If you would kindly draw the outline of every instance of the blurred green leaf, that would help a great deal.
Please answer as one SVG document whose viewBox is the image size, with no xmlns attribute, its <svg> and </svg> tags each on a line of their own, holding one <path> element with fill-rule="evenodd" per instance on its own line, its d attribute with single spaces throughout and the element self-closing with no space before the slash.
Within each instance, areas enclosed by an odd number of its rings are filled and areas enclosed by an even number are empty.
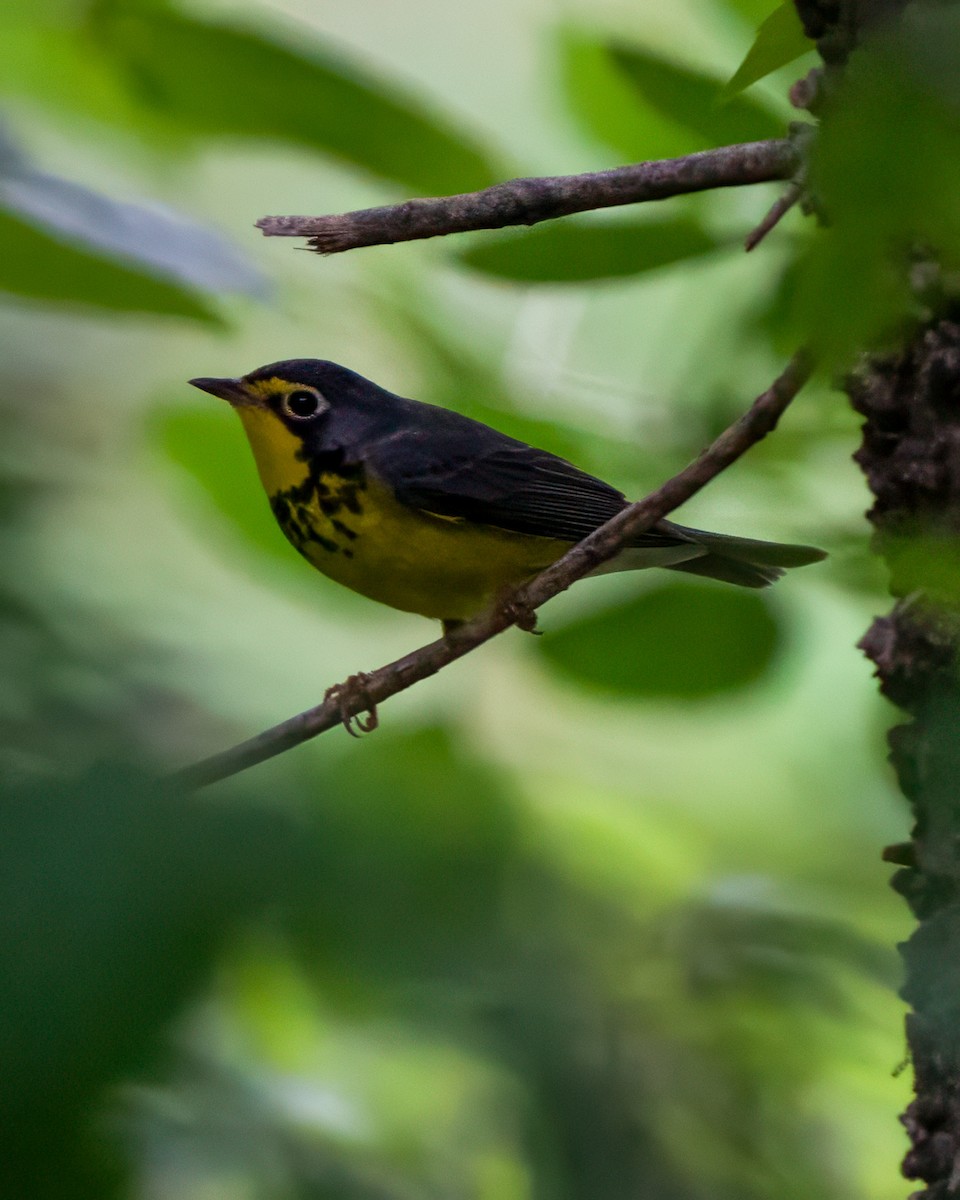
<svg viewBox="0 0 960 1200">
<path fill-rule="evenodd" d="M 755 39 L 742 62 L 723 90 L 723 98 L 734 96 L 769 74 L 790 63 L 812 48 L 804 32 L 792 0 L 775 9 L 759 26 Z"/>
<path fill-rule="evenodd" d="M 539 649 L 547 662 L 572 680 L 616 694 L 639 699 L 689 700 L 709 698 L 752 685 L 768 670 L 784 640 L 785 632 L 766 599 L 754 591 L 677 582 L 664 584 L 619 605 L 590 614 L 541 639 Z"/>
<path fill-rule="evenodd" d="M 700 993 L 732 991 L 780 1006 L 789 1002 L 816 1006 L 841 1015 L 849 1005 L 848 981 L 839 972 L 854 972 L 888 989 L 895 986 L 899 967 L 892 949 L 866 937 L 846 923 L 787 909 L 778 905 L 770 887 L 762 887 L 767 881 L 752 878 L 723 880 L 708 897 L 693 901 L 668 917 L 664 928 L 692 989 Z"/>
<path fill-rule="evenodd" d="M 500 771 L 464 748 L 449 730 L 436 726 L 411 733 L 384 730 L 359 756 L 344 749 L 325 775 L 323 806 L 317 810 L 320 869 L 317 879 L 320 925 L 312 957 L 318 957 L 331 988 L 342 986 L 345 968 L 369 979 L 427 974 L 470 975 L 476 970 L 477 956 L 495 948 L 487 945 L 517 835 L 516 820 Z"/>
<path fill-rule="evenodd" d="M 721 104 L 723 80 L 707 76 L 635 47 L 600 42 L 593 33 L 572 28 L 562 30 L 559 39 L 560 63 L 565 94 L 573 116 L 591 134 L 628 161 L 641 161 L 684 154 L 725 143 L 783 136 L 785 124 L 759 100 L 740 96 L 730 104 Z"/>
<path fill-rule="evenodd" d="M 12 137 L 0 125 L 0 290 L 34 298 L 132 312 L 179 315 L 210 321 L 220 320 L 195 289 L 256 293 L 264 289 L 264 279 L 228 241 L 166 208 L 121 203 L 70 181 L 37 171 Z"/>
<path fill-rule="evenodd" d="M 749 22 L 752 27 L 756 28 L 758 24 L 769 16 L 771 12 L 771 7 L 775 0 L 723 0 L 723 5 L 731 12 Z"/>
<path fill-rule="evenodd" d="M 927 520 L 901 521 L 896 532 L 875 533 L 873 541 L 874 554 L 882 554 L 890 593 L 899 596 L 922 592 L 930 604 L 949 604 L 954 597 L 960 596 L 960 539 L 950 524 L 929 514 Z"/>
<path fill-rule="evenodd" d="M 721 104 L 723 81 L 679 65 L 653 52 L 620 43 L 609 46 L 609 53 L 616 66 L 635 89 L 643 103 L 681 125 L 695 135 L 699 148 L 784 136 L 784 122 L 759 101 L 740 95 L 727 104 Z"/>
<path fill-rule="evenodd" d="M 39 25 L 75 20 L 80 6 L 79 0 L 6 0 L 0 8 L 0 27 L 9 23 L 19 24 L 28 22 Z"/>
<path fill-rule="evenodd" d="M 559 38 L 560 69 L 564 93 L 571 114 L 588 134 L 613 150 L 618 158 L 628 161 L 645 161 L 697 149 L 696 140 L 682 127 L 653 110 L 637 104 L 636 91 L 615 66 L 606 48 L 590 33 L 572 29 L 561 31 Z"/>
<path fill-rule="evenodd" d="M 847 236 L 845 230 L 831 226 L 800 255 L 796 275 L 796 288 L 789 295 L 789 311 L 794 341 L 798 338 L 814 348 L 820 361 L 827 369 L 839 370 L 861 351 L 895 335 L 898 327 L 909 315 L 913 305 L 907 277 L 907 255 L 905 249 L 898 265 L 885 253 L 882 245 L 857 235 Z"/>
<path fill-rule="evenodd" d="M 135 265 L 126 265 L 72 244 L 68 236 L 59 230 L 48 230 L 34 225 L 13 214 L 0 211 L 0 291 L 30 298 L 127 312 L 182 316 L 204 321 L 219 322 L 219 318 L 198 294 L 172 282 L 144 275 Z"/>
<path fill-rule="evenodd" d="M 0 934 L 0 1115 L 4 1131 L 4 1191 L 33 1200 L 90 1200 L 111 1195 L 117 1164 L 93 1138 L 92 1122 L 106 1085 L 144 1070 L 157 1059 L 166 1026 L 200 987 L 233 924 L 292 892 L 305 877 L 302 843 L 286 820 L 266 810 L 244 809 L 178 797 L 129 767 L 101 767 L 76 780 L 6 781 L 0 806 L 0 907 L 5 915 Z"/>
<path fill-rule="evenodd" d="M 78 117 L 89 117 L 142 138 L 149 134 L 157 141 L 157 122 L 134 102 L 110 55 L 92 38 L 85 24 L 86 14 L 74 12 L 62 19 L 17 20 L 2 28 L 4 53 L 0 57 L 0 92 L 6 97 L 27 96 L 56 122 L 66 117 L 73 131 Z"/>
<path fill-rule="evenodd" d="M 722 244 L 692 218 L 676 218 L 663 220 L 568 220 L 547 223 L 529 230 L 491 235 L 459 254 L 459 261 L 469 267 L 500 278 L 526 282 L 575 282 L 635 275 L 715 251 Z"/>
<path fill-rule="evenodd" d="M 201 136 L 265 139 L 291 142 L 319 150 L 419 192 L 440 193 L 479 188 L 494 182 L 498 175 L 491 162 L 440 117 L 387 82 L 334 54 L 310 33 L 291 34 L 288 46 L 246 29 L 155 7 L 140 8 L 106 3 L 95 12 L 92 27 L 102 52 L 107 54 L 142 107 Z"/>
<path fill-rule="evenodd" d="M 142 269 L 147 276 L 167 279 L 178 286 L 214 291 L 263 293 L 266 279 L 252 267 L 241 252 L 219 235 L 164 207 L 122 203 L 73 182 L 34 170 L 4 141 L 0 146 L 0 209 L 48 230 L 76 246 L 128 266 L 130 270 Z"/>
<path fill-rule="evenodd" d="M 960 267 L 960 212 L 955 200 L 960 191 L 960 100 L 956 80 L 956 47 L 960 42 L 960 17 L 953 6 L 922 6 L 908 10 L 895 35 L 875 38 L 854 56 L 822 125 L 811 163 L 811 187 L 830 224 L 801 255 L 792 308 L 796 334 L 813 345 L 828 368 L 840 367 L 864 347 L 895 334 L 919 310 L 910 290 L 910 263 L 929 246 L 949 271 Z"/>
</svg>

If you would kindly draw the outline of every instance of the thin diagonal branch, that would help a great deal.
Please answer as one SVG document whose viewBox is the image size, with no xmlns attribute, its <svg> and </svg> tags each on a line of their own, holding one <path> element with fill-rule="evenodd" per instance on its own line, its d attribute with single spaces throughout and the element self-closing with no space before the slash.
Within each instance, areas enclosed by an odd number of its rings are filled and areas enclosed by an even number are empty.
<svg viewBox="0 0 960 1200">
<path fill-rule="evenodd" d="M 265 216 L 255 223 L 266 236 L 308 237 L 310 248 L 326 255 L 366 246 L 381 245 L 470 231 L 527 225 L 584 211 L 662 199 L 692 192 L 790 179 L 800 166 L 801 150 L 794 140 L 787 138 L 726 146 L 672 159 L 646 162 L 605 171 L 568 176 L 514 179 L 477 192 L 437 198 L 413 199 L 398 204 L 327 216 Z"/>
<path fill-rule="evenodd" d="M 328 697 L 319 705 L 297 715 L 225 751 L 187 767 L 170 778 L 174 785 L 188 789 L 200 788 L 236 774 L 304 742 L 342 723 L 345 716 L 356 716 L 445 667 L 504 630 L 616 554 L 631 536 L 646 531 L 700 490 L 776 427 L 777 421 L 808 378 L 812 367 L 806 352 L 799 352 L 775 381 L 734 424 L 722 433 L 697 459 L 647 497 L 621 511 L 503 603 L 459 629 L 455 635 L 431 643 L 363 677 L 363 697 L 356 689 Z"/>
<path fill-rule="evenodd" d="M 747 252 L 752 251 L 763 239 L 800 200 L 803 195 L 803 188 L 800 182 L 793 180 L 782 195 L 776 200 L 760 223 L 747 236 L 744 242 L 744 247 Z"/>
</svg>

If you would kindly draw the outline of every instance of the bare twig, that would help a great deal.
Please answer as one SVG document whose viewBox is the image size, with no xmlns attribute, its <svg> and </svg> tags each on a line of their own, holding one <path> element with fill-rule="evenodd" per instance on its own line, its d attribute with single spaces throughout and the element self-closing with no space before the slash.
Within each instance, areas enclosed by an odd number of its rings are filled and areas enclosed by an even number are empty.
<svg viewBox="0 0 960 1200">
<path fill-rule="evenodd" d="M 745 239 L 744 247 L 747 252 L 752 251 L 762 240 L 780 221 L 783 217 L 800 200 L 803 193 L 803 185 L 797 181 L 793 181 L 784 192 L 774 203 L 763 219 Z"/>
<path fill-rule="evenodd" d="M 311 248 L 325 255 L 365 246 L 380 245 L 469 231 L 527 225 L 584 211 L 662 199 L 685 193 L 792 178 L 800 164 L 800 150 L 792 139 L 774 139 L 723 147 L 673 159 L 646 162 L 605 171 L 571 176 L 515 179 L 477 192 L 437 198 L 408 200 L 404 203 L 327 216 L 266 216 L 255 222 L 266 236 L 309 237 Z"/>
<path fill-rule="evenodd" d="M 631 536 L 647 530 L 705 486 L 775 428 L 780 416 L 809 377 L 811 366 L 807 354 L 799 352 L 769 388 L 692 463 L 645 498 L 623 510 L 510 597 L 445 639 L 438 640 L 364 676 L 362 689 L 331 688 L 323 702 L 223 752 L 189 766 L 171 777 L 171 782 L 182 788 L 197 789 L 238 773 L 306 741 L 402 691 L 468 653 L 537 608 L 614 555 Z"/>
</svg>

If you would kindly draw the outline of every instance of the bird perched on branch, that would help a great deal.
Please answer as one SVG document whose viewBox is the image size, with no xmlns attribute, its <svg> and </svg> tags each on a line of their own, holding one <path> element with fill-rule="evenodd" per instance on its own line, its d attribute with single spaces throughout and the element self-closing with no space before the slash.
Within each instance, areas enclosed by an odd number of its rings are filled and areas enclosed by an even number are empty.
<svg viewBox="0 0 960 1200">
<path fill-rule="evenodd" d="M 535 575 L 628 505 L 620 491 L 563 460 L 452 411 L 395 395 L 348 369 L 326 360 L 298 359 L 269 364 L 239 378 L 197 378 L 190 381 L 197 388 L 228 401 L 241 417 L 276 521 L 296 549 L 323 574 L 364 595 L 398 609 L 442 620 L 446 632 L 486 609 L 504 593 Z M 816 562 L 826 556 L 814 547 L 773 543 L 702 531 L 661 520 L 650 531 L 632 536 L 622 551 L 596 573 L 658 566 L 757 589 L 771 584 L 788 568 Z"/>
</svg>

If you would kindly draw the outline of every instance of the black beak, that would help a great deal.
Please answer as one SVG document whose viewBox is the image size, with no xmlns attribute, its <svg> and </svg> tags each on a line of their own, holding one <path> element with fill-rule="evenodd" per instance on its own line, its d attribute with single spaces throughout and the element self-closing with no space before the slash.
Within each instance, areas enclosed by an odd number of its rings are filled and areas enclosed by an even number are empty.
<svg viewBox="0 0 960 1200">
<path fill-rule="evenodd" d="M 230 378 L 198 377 L 188 381 L 191 385 L 205 392 L 227 401 L 232 405 L 249 402 L 249 398 L 241 380 Z"/>
</svg>

